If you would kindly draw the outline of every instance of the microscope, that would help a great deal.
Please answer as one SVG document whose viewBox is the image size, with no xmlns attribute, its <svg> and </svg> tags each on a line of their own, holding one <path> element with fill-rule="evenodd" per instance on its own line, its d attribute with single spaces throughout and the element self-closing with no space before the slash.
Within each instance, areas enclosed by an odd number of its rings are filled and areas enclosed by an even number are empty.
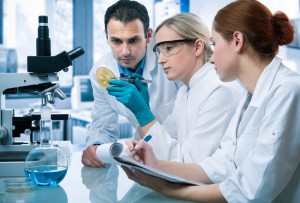
<svg viewBox="0 0 300 203">
<path fill-rule="evenodd" d="M 68 66 L 72 65 L 72 61 L 76 58 L 84 54 L 84 51 L 80 46 L 68 52 L 64 51 L 55 56 L 51 56 L 51 44 L 49 36 L 48 20 L 48 16 L 39 16 L 38 37 L 36 40 L 36 56 L 27 56 L 27 73 L 0 73 L 0 94 L 1 100 L 0 107 L 0 177 L 17 176 L 24 176 L 24 162 L 29 151 L 40 145 L 34 139 L 34 132 L 39 131 L 40 114 L 32 111 L 25 115 L 20 117 L 16 116 L 14 109 L 5 109 L 4 105 L 5 95 L 12 94 L 18 94 L 27 93 L 38 94 L 41 98 L 41 106 L 45 106 L 49 103 L 53 105 L 55 96 L 63 100 L 66 96 L 60 89 L 58 81 L 59 81 L 58 72 L 62 70 L 67 73 L 68 69 Z M 68 120 L 69 114 L 56 114 L 58 113 L 50 115 L 52 120 Z M 14 139 L 20 137 L 21 133 L 29 136 L 28 142 L 16 142 Z"/>
</svg>

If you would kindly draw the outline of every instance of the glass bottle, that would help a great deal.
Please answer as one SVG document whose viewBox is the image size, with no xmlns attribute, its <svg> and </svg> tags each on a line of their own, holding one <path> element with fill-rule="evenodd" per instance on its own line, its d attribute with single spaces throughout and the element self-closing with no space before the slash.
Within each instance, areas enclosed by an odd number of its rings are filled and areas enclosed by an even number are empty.
<svg viewBox="0 0 300 203">
<path fill-rule="evenodd" d="M 52 130 L 51 109 L 45 105 L 41 108 L 40 131 L 40 146 L 30 151 L 26 158 L 25 163 L 25 174 L 27 177 L 32 179 L 36 186 L 56 186 L 62 181 L 65 176 L 67 172 L 68 167 L 68 163 L 65 155 L 62 150 L 57 147 L 53 146 L 51 141 L 52 137 Z"/>
</svg>

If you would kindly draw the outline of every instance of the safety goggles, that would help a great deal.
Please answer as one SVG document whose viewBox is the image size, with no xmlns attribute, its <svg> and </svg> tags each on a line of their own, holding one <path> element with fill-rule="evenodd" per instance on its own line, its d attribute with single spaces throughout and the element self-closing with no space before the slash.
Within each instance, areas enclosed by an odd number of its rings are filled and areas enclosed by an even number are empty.
<svg viewBox="0 0 300 203">
<path fill-rule="evenodd" d="M 165 57 L 168 57 L 176 54 L 180 52 L 182 49 L 184 43 L 193 43 L 197 40 L 195 39 L 181 39 L 179 40 L 165 41 L 157 43 L 153 48 L 153 52 L 155 53 L 158 58 L 161 52 Z"/>
</svg>

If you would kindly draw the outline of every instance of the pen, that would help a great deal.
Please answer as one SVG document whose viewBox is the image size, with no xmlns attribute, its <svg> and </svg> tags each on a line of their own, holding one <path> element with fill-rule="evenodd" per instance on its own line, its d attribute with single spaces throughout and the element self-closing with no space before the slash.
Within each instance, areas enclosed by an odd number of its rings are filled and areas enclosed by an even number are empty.
<svg viewBox="0 0 300 203">
<path fill-rule="evenodd" d="M 130 155 L 132 155 L 136 153 L 137 152 L 137 148 L 139 147 L 138 143 L 134 148 L 133 151 L 131 151 Z M 151 135 L 147 135 L 146 138 L 145 136 L 143 140 L 146 142 L 147 142 L 153 137 Z"/>
<path fill-rule="evenodd" d="M 125 81 L 132 83 L 134 83 L 135 79 L 126 77 L 121 77 L 117 78 L 117 79 Z M 153 80 L 141 79 L 139 80 L 143 83 L 151 83 L 152 81 Z"/>
</svg>

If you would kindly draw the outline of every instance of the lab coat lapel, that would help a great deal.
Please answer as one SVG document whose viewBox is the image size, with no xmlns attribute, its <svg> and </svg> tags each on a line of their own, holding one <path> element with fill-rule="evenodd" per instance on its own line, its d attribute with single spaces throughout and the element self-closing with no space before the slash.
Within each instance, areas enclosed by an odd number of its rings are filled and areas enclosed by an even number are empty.
<svg viewBox="0 0 300 203">
<path fill-rule="evenodd" d="M 155 55 L 152 50 L 154 45 L 154 40 L 152 37 L 151 40 L 149 44 L 147 45 L 146 56 L 144 69 L 143 74 L 143 78 L 145 79 L 152 80 L 153 76 L 158 74 L 154 72 L 159 70 L 156 69 L 162 67 L 157 67 L 157 59 Z M 152 85 L 152 83 L 149 83 L 148 85 L 148 89 L 150 89 Z"/>
<path fill-rule="evenodd" d="M 242 98 L 242 102 L 240 102 L 239 106 L 238 106 L 236 111 L 236 115 L 240 115 L 238 116 L 234 116 L 232 122 L 232 126 L 234 126 L 235 132 L 235 138 L 237 138 L 238 128 L 241 118 L 242 114 L 241 116 L 243 109 L 243 108 L 248 96 L 248 94 L 246 91 Z"/>
<path fill-rule="evenodd" d="M 247 125 L 250 121 L 257 108 L 253 106 L 248 106 L 248 107 L 244 113 L 243 117 L 240 122 L 238 126 L 237 138 L 238 137 L 244 132 L 244 131 Z"/>
<path fill-rule="evenodd" d="M 267 94 L 272 85 L 273 81 L 281 63 L 281 59 L 276 57 L 275 57 L 273 61 L 265 68 L 260 77 L 256 85 L 256 87 L 251 100 L 248 106 L 248 107 L 244 113 L 243 117 L 238 119 L 237 122 L 236 136 L 238 137 L 244 132 L 247 125 L 250 121 L 257 108 L 261 105 Z M 247 98 L 247 94 L 245 94 L 243 98 L 243 102 L 242 103 L 243 105 L 241 105 L 239 111 L 239 115 L 241 116 L 243 109 L 244 104 L 245 104 Z"/>
</svg>

